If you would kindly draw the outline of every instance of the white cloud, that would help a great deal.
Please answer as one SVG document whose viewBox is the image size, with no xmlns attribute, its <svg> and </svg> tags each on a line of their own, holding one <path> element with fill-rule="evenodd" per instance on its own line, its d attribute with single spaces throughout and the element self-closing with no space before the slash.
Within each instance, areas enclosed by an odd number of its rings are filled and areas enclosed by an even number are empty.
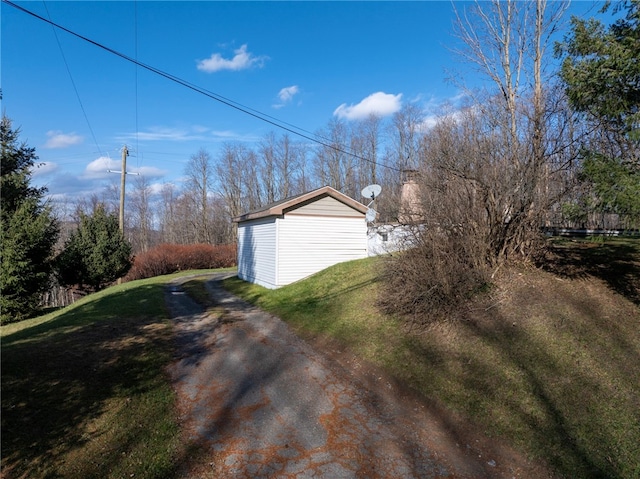
<svg viewBox="0 0 640 479">
<path fill-rule="evenodd" d="M 163 189 L 170 183 L 166 183 L 162 182 L 164 183 L 153 183 L 149 185 L 149 187 L 151 195 L 160 195 L 163 191 Z"/>
<path fill-rule="evenodd" d="M 95 160 L 94 160 L 87 165 L 81 178 L 92 179 L 108 178 L 107 177 L 112 174 L 109 170 L 121 170 L 121 161 L 111 159 L 111 158 L 103 156 Z"/>
<path fill-rule="evenodd" d="M 457 121 L 462 118 L 463 112 L 465 108 L 462 106 L 466 100 L 467 96 L 464 92 L 460 92 L 455 95 L 445 99 L 431 98 L 425 105 L 424 110 L 426 114 L 420 126 L 422 131 L 427 131 L 435 126 L 440 122 L 446 119 Z"/>
<path fill-rule="evenodd" d="M 231 139 L 236 138 L 241 135 L 231 130 L 212 130 L 211 133 L 212 136 L 221 139 Z"/>
<path fill-rule="evenodd" d="M 47 140 L 43 148 L 54 149 L 67 148 L 67 147 L 81 143 L 83 141 L 83 137 L 74 133 L 64 134 L 63 132 L 50 130 L 47 133 L 48 140 Z"/>
<path fill-rule="evenodd" d="M 35 178 L 45 176 L 54 172 L 58 170 L 58 164 L 51 162 L 41 162 L 35 164 L 31 169 L 32 176 Z"/>
<path fill-rule="evenodd" d="M 393 95 L 382 92 L 377 92 L 370 95 L 357 104 L 353 105 L 342 104 L 334 111 L 334 115 L 348 120 L 361 119 L 365 118 L 372 114 L 380 116 L 388 116 L 400 110 L 401 106 L 401 100 L 402 94 Z"/>
<path fill-rule="evenodd" d="M 428 116 L 424 118 L 420 125 L 418 127 L 419 131 L 425 132 L 429 130 L 438 124 L 442 117 L 441 117 L 437 115 L 428 115 Z"/>
<path fill-rule="evenodd" d="M 122 134 L 116 139 L 122 142 L 141 141 L 171 141 L 175 142 L 196 141 L 202 141 L 238 139 L 245 139 L 242 134 L 229 130 L 212 130 L 201 125 L 195 125 L 183 127 L 170 127 L 156 126 L 148 128 L 146 131 L 141 131 L 137 133 L 128 133 Z"/>
<path fill-rule="evenodd" d="M 271 106 L 277 109 L 284 107 L 288 103 L 292 101 L 295 95 L 299 94 L 299 88 L 296 84 L 288 87 L 283 88 L 279 91 L 278 96 L 280 102 Z"/>
<path fill-rule="evenodd" d="M 140 131 L 136 133 L 128 133 L 120 135 L 117 140 L 125 142 L 130 141 L 185 141 L 202 140 L 206 138 L 207 128 L 198 125 L 191 127 L 172 127 L 154 126 L 149 128 L 145 131 Z"/>
<path fill-rule="evenodd" d="M 278 95 L 278 96 L 282 102 L 286 102 L 291 101 L 296 94 L 299 93 L 299 88 L 296 84 L 292 86 L 286 87 L 281 89 Z"/>
<path fill-rule="evenodd" d="M 210 137 L 213 141 L 227 141 L 252 142 L 258 141 L 259 137 L 253 134 L 249 133 L 245 134 L 236 132 L 231 130 L 212 130 Z"/>
<path fill-rule="evenodd" d="M 201 125 L 193 125 L 192 128 L 194 132 L 199 133 L 205 133 L 210 129 L 206 127 Z"/>
<path fill-rule="evenodd" d="M 87 165 L 84 172 L 80 177 L 84 179 L 105 179 L 111 177 L 116 172 L 121 172 L 121 160 L 117 160 L 103 156 L 95 160 L 94 160 Z M 128 165 L 127 170 L 129 174 L 137 174 L 152 178 L 160 178 L 167 174 L 167 171 L 161 169 L 153 166 L 143 166 L 137 167 Z"/>
<path fill-rule="evenodd" d="M 149 178 L 160 178 L 166 175 L 167 171 L 155 167 L 149 166 L 143 166 L 137 167 L 127 168 L 128 173 L 137 174 Z"/>
<path fill-rule="evenodd" d="M 257 56 L 247 51 L 247 44 L 243 45 L 234 51 L 234 56 L 230 59 L 224 59 L 220 53 L 214 53 L 207 59 L 198 61 L 197 69 L 209 73 L 225 70 L 237 71 L 247 69 L 254 66 L 261 67 L 267 58 L 266 56 Z"/>
</svg>

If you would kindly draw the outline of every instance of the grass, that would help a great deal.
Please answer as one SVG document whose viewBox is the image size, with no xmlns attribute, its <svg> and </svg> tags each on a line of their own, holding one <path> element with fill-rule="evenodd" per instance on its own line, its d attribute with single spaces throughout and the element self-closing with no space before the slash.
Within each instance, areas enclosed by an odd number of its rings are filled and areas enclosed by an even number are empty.
<svg viewBox="0 0 640 479">
<path fill-rule="evenodd" d="M 379 314 L 374 300 L 384 287 L 380 278 L 384 265 L 381 259 L 371 259 L 341 264 L 300 282 L 272 291 L 231 278 L 224 283 L 234 292 L 287 321 L 305 337 L 330 337 L 413 388 L 426 400 L 442 405 L 481 427 L 489 435 L 503 439 L 537 461 L 544 461 L 561 476 L 572 478 L 640 478 L 640 310 L 637 304 L 640 273 L 640 246 L 637 240 L 609 240 L 596 245 L 583 242 L 561 242 L 554 245 L 553 253 L 546 265 L 547 270 L 528 268 L 506 270 L 488 294 L 471 302 L 462 318 L 419 330 L 408 330 L 399 319 Z"/>
<path fill-rule="evenodd" d="M 224 283 L 238 294 L 288 321 L 303 337 L 332 339 L 411 387 L 427 401 L 442 405 L 538 460 L 549 463 L 561 477 L 640 479 L 640 247 L 638 241 L 615 239 L 597 243 L 585 241 L 557 241 L 544 269 L 512 269 L 505 272 L 483 298 L 471 302 L 460 320 L 435 324 L 424 330 L 408 329 L 400 319 L 383 315 L 376 309 L 376 298 L 384 292 L 384 259 L 374 258 L 337 265 L 306 280 L 272 291 L 231 278 Z M 126 283 L 84 298 L 70 307 L 40 317 L 0 328 L 2 364 L 2 477 L 172 478 L 194 452 L 180 442 L 172 392 L 163 369 L 171 359 L 170 327 L 164 305 L 163 288 L 172 276 Z M 200 303 L 209 304 L 204 282 L 195 277 L 182 287 Z"/>
<path fill-rule="evenodd" d="M 125 283 L 88 296 L 68 307 L 43 316 L 0 328 L 2 364 L 2 439 L 1 448 L 3 477 L 122 478 L 165 478 L 173 476 L 187 452 L 181 444 L 174 408 L 174 396 L 164 369 L 172 357 L 172 343 L 163 290 L 166 282 L 180 274 Z"/>
<path fill-rule="evenodd" d="M 380 271 L 381 263 L 378 257 L 338 264 L 323 271 L 309 279 L 275 290 L 269 290 L 259 286 L 242 281 L 235 277 L 225 280 L 223 285 L 238 295 L 285 320 L 294 326 L 301 335 L 309 337 L 322 336 L 339 340 L 363 357 L 370 359 L 380 354 L 380 347 L 388 337 L 401 338 L 399 322 L 391 318 L 381 317 L 376 306 L 376 300 L 380 285 Z M 362 341 L 367 337 L 370 341 Z"/>
<path fill-rule="evenodd" d="M 561 276 L 573 279 L 592 277 L 596 277 L 607 283 L 610 288 L 640 306 L 640 238 L 609 238 L 600 237 L 591 239 L 573 239 L 553 238 L 552 243 L 552 259 L 547 265 L 547 269 Z"/>
</svg>

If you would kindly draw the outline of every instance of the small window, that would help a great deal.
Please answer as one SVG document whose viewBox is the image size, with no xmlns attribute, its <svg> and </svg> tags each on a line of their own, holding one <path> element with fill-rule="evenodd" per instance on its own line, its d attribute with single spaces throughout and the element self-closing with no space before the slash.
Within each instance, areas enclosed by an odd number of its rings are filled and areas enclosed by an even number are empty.
<svg viewBox="0 0 640 479">
<path fill-rule="evenodd" d="M 388 239 L 388 233 L 386 232 L 382 232 L 384 233 L 379 233 L 382 242 L 386 242 Z"/>
</svg>

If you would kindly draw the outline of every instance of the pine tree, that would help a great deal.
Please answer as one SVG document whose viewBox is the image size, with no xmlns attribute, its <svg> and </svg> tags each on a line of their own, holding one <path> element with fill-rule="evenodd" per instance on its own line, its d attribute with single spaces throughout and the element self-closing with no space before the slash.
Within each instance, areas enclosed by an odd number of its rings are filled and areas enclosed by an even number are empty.
<svg viewBox="0 0 640 479">
<path fill-rule="evenodd" d="M 34 188 L 31 184 L 31 170 L 37 159 L 35 149 L 18 142 L 19 130 L 13 130 L 11 120 L 4 115 L 0 123 L 1 161 L 1 170 L 0 191 L 3 199 L 0 204 L 1 240 L 0 299 L 0 321 L 4 323 L 22 320 L 32 315 L 38 308 L 41 295 L 48 287 L 52 268 L 52 253 L 60 231 L 57 222 L 53 217 L 50 206 L 43 200 L 46 188 Z"/>
<path fill-rule="evenodd" d="M 61 284 L 68 285 L 79 285 L 83 290 L 98 291 L 126 274 L 131 266 L 131 246 L 119 229 L 117 216 L 108 214 L 103 204 L 98 204 L 92 215 L 81 214 L 79 227 L 68 239 L 63 250 L 57 259 L 57 269 Z"/>
<path fill-rule="evenodd" d="M 558 55 L 563 57 L 561 75 L 570 103 L 575 110 L 580 113 L 589 125 L 591 133 L 584 139 L 582 147 L 583 157 L 582 179 L 592 186 L 598 210 L 619 214 L 626 228 L 640 228 L 640 60 L 640 0 L 628 0 L 614 4 L 614 13 L 624 12 L 623 16 L 607 27 L 598 20 L 573 18 L 571 31 L 563 43 L 557 45 L 556 50 Z M 611 8 L 611 3 L 606 2 L 603 12 Z"/>
</svg>

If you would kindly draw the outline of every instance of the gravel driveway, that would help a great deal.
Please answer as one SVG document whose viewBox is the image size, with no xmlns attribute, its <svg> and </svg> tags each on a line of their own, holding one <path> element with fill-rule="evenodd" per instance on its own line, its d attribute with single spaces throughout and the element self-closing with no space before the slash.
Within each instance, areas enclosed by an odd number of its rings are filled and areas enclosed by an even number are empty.
<svg viewBox="0 0 640 479">
<path fill-rule="evenodd" d="M 246 303 L 222 289 L 219 282 L 224 275 L 213 275 L 206 285 L 221 314 L 205 312 L 180 289 L 180 279 L 171 284 L 166 291 L 166 300 L 175 321 L 179 355 L 170 370 L 178 396 L 180 417 L 187 443 L 196 445 L 205 453 L 185 467 L 183 478 L 344 478 L 523 477 L 512 467 L 505 467 L 489 457 L 484 457 L 448 435 L 444 426 L 427 424 L 424 415 L 414 403 L 401 404 L 386 401 L 385 396 L 369 391 L 345 370 L 300 339 L 280 320 Z"/>
</svg>

